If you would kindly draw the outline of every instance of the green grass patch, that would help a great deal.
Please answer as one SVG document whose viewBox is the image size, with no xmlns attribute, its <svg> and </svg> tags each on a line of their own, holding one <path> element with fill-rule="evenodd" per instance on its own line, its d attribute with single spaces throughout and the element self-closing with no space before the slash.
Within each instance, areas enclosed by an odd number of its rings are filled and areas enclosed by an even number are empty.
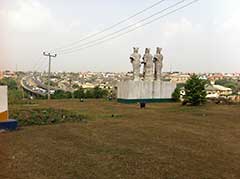
<svg viewBox="0 0 240 179">
<path fill-rule="evenodd" d="M 76 112 L 69 111 L 60 109 L 46 108 L 39 108 L 37 109 L 30 109 L 12 110 L 10 114 L 11 115 L 10 118 L 19 120 L 18 121 L 20 126 L 42 125 L 46 125 L 59 123 L 68 122 L 82 122 L 86 121 L 86 116 L 83 115 Z"/>
</svg>

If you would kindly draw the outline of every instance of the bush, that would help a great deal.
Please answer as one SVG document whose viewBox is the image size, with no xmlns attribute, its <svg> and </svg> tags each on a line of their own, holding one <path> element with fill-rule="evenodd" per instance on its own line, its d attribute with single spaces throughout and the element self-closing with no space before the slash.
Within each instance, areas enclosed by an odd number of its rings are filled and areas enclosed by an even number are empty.
<svg viewBox="0 0 240 179">
<path fill-rule="evenodd" d="M 48 108 L 49 109 L 36 109 L 14 110 L 10 111 L 11 118 L 13 119 L 17 119 L 19 123 L 20 126 L 41 125 L 44 125 L 60 123 L 67 122 L 80 122 L 84 120 L 85 118 L 83 115 L 64 110 Z"/>
<path fill-rule="evenodd" d="M 206 95 L 205 86 L 207 82 L 208 81 L 200 79 L 197 75 L 192 75 L 190 79 L 186 82 L 185 87 L 185 91 L 184 102 L 185 104 L 189 103 L 194 106 L 203 104 L 206 100 Z"/>
<path fill-rule="evenodd" d="M 178 87 L 177 86 L 175 90 L 172 94 L 172 96 L 173 100 L 177 102 L 180 101 L 180 88 Z"/>
<path fill-rule="evenodd" d="M 79 88 L 76 92 L 75 90 L 73 96 L 74 94 L 74 98 L 80 98 L 78 99 L 85 98 L 84 88 L 83 90 L 83 88 Z"/>
<path fill-rule="evenodd" d="M 96 99 L 100 98 L 104 98 L 107 97 L 108 93 L 108 91 L 100 88 L 97 86 L 93 89 L 93 98 L 98 98 Z"/>
<path fill-rule="evenodd" d="M 109 92 L 107 90 L 99 88 L 97 85 L 96 87 L 92 89 L 87 89 L 85 92 L 84 89 L 80 88 L 79 90 L 75 91 L 74 96 L 76 98 L 95 98 L 97 99 L 102 98 L 106 98 L 108 96 Z"/>
<path fill-rule="evenodd" d="M 8 100 L 10 104 L 19 103 L 22 99 L 22 95 L 23 97 L 22 91 L 21 91 L 17 89 L 10 89 L 12 90 L 8 90 Z"/>
<path fill-rule="evenodd" d="M 59 90 L 55 91 L 55 93 L 51 95 L 51 98 L 54 99 L 67 99 L 72 98 L 72 93 L 70 92 L 66 92 L 62 90 Z"/>
<path fill-rule="evenodd" d="M 85 94 L 85 98 L 93 98 L 93 91 L 91 89 L 87 89 L 89 90 L 86 90 Z"/>
</svg>

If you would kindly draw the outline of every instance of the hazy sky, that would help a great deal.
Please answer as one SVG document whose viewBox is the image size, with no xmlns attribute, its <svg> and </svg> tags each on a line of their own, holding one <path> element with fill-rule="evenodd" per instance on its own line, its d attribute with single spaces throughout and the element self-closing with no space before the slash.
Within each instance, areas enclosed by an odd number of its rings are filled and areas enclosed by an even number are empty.
<svg viewBox="0 0 240 179">
<path fill-rule="evenodd" d="M 163 48 L 164 61 L 164 71 L 169 71 L 170 67 L 174 70 L 194 72 L 240 72 L 240 4 L 240 0 L 200 0 L 199 2 L 187 8 L 153 23 L 152 24 L 114 40 L 108 42 L 79 52 L 67 55 L 60 55 L 54 59 L 52 64 L 55 71 L 130 71 L 129 55 L 131 54 L 133 45 L 139 47 L 142 55 L 145 47 L 152 48 L 152 53 L 155 53 L 155 49 L 158 45 Z M 15 69 L 17 65 L 18 70 L 42 70 L 47 68 L 47 59 L 41 55 L 43 50 L 50 50 L 60 46 L 66 45 L 87 35 L 95 33 L 157 2 L 156 0 L 81 0 L 0 0 L 0 70 L 5 69 Z M 176 3 L 181 0 L 166 0 L 166 3 L 159 5 L 136 18 L 130 20 L 112 31 L 133 23 L 158 11 L 170 4 Z"/>
</svg>

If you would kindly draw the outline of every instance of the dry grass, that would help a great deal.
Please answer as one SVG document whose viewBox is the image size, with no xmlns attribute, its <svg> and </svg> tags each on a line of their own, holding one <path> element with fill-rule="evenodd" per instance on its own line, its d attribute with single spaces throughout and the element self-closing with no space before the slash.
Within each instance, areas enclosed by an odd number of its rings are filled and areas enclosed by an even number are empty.
<svg viewBox="0 0 240 179">
<path fill-rule="evenodd" d="M 146 109 L 140 110 L 137 105 L 125 105 L 114 102 L 90 100 L 82 103 L 76 100 L 60 101 L 37 101 L 35 105 L 24 107 L 32 108 L 50 107 L 81 112 L 89 118 L 88 123 L 68 123 L 46 126 L 36 126 L 21 128 L 19 131 L 10 133 L 0 133 L 0 178 L 7 179 L 92 179 L 98 178 L 103 179 L 175 179 L 240 179 L 240 106 L 210 105 L 202 107 L 183 107 L 178 104 L 148 104 Z M 22 106 L 12 105 L 10 110 L 25 108 Z"/>
</svg>

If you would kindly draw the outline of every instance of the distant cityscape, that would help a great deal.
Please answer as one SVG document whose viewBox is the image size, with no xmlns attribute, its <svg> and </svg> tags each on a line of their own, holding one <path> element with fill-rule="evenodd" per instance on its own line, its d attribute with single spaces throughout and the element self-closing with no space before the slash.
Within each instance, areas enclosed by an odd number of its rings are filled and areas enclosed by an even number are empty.
<svg viewBox="0 0 240 179">
<path fill-rule="evenodd" d="M 105 72 L 81 72 L 77 73 L 69 72 L 52 72 L 50 81 L 51 85 L 51 93 L 53 93 L 57 90 L 60 90 L 72 92 L 80 88 L 86 89 L 90 89 L 98 86 L 99 88 L 106 89 L 110 91 L 114 90 L 116 88 L 117 82 L 125 80 L 131 79 L 133 76 L 132 72 L 123 73 Z M 16 79 L 19 83 L 24 89 L 37 94 L 41 95 L 45 95 L 47 92 L 47 88 L 48 72 L 29 72 L 11 71 L 5 70 L 7 71 L 0 71 L 0 80 L 4 78 L 11 78 Z M 201 79 L 205 79 L 209 81 L 213 86 L 217 80 L 233 80 L 239 83 L 240 79 L 240 73 L 197 73 Z M 169 81 L 174 83 L 181 84 L 185 83 L 190 77 L 194 73 L 174 72 L 163 72 L 162 76 L 162 80 Z M 230 88 L 225 88 L 215 85 L 215 88 L 219 91 L 223 90 L 223 93 L 231 94 L 232 92 Z M 208 87 L 209 91 L 211 89 Z"/>
</svg>

